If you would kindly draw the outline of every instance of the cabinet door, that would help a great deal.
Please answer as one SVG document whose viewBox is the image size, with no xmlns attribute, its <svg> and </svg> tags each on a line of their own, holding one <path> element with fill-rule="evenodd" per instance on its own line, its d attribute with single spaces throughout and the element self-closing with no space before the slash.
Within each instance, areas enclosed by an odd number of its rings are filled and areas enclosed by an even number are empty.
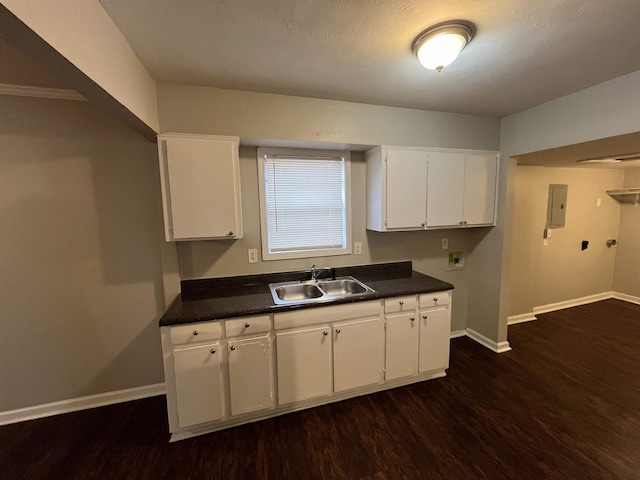
<svg viewBox="0 0 640 480">
<path fill-rule="evenodd" d="M 386 173 L 386 229 L 423 228 L 425 223 L 427 199 L 427 160 L 428 154 L 425 152 L 409 150 L 387 150 Z"/>
<path fill-rule="evenodd" d="M 218 343 L 214 343 L 195 347 L 182 348 L 174 350 L 174 362 L 178 420 L 180 428 L 220 419 L 222 415 L 220 354 Z"/>
<path fill-rule="evenodd" d="M 231 408 L 232 415 L 247 413 L 263 409 L 270 408 L 273 404 L 272 371 L 272 355 L 270 339 L 268 335 L 257 337 L 230 341 L 228 347 L 229 377 Z"/>
<path fill-rule="evenodd" d="M 277 369 L 278 387 L 278 404 L 285 404 L 322 396 L 329 395 L 332 389 L 332 367 L 331 363 L 332 347 L 331 328 L 327 325 L 318 327 L 276 334 Z"/>
<path fill-rule="evenodd" d="M 490 225 L 494 223 L 495 209 L 496 182 L 497 166 L 497 158 L 495 154 L 466 154 L 465 172 L 464 201 L 463 219 L 467 225 Z"/>
<path fill-rule="evenodd" d="M 463 201 L 465 165 L 465 153 L 429 152 L 428 175 L 427 204 L 427 227 L 459 226 L 463 220 Z"/>
<path fill-rule="evenodd" d="M 443 309 L 429 310 L 420 312 L 419 355 L 419 372 L 425 372 L 440 369 L 445 369 L 449 367 L 450 340 L 450 311 L 444 307 Z"/>
<path fill-rule="evenodd" d="M 334 325 L 333 333 L 334 341 L 333 347 L 334 371 L 334 391 L 338 392 L 381 382 L 383 378 L 383 332 L 380 317 L 370 319 L 338 323 Z"/>
<path fill-rule="evenodd" d="M 160 135 L 161 169 L 166 236 L 168 241 L 205 238 L 241 238 L 240 195 L 238 152 L 238 143 L 234 139 L 230 140 L 192 137 L 172 137 L 164 138 Z"/>
<path fill-rule="evenodd" d="M 415 317 L 415 312 L 386 318 L 386 346 L 385 351 L 386 355 L 385 372 L 385 376 L 386 380 L 413 375 L 417 373 L 418 361 L 418 323 Z"/>
</svg>

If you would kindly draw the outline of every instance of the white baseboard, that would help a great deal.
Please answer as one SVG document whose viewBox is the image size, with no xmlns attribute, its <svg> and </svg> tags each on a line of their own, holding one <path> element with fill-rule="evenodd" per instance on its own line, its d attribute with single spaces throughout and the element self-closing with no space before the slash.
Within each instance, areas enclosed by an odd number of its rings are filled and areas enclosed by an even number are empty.
<svg viewBox="0 0 640 480">
<path fill-rule="evenodd" d="M 508 317 L 508 325 L 512 325 L 537 320 L 537 317 L 531 312 L 532 313 L 527 313 Z"/>
<path fill-rule="evenodd" d="M 485 336 L 467 327 L 466 331 L 466 335 L 470 338 L 496 353 L 502 353 L 507 352 L 511 350 L 511 348 L 508 341 L 501 342 L 497 343 Z"/>
<path fill-rule="evenodd" d="M 538 319 L 536 315 L 583 305 L 613 298 L 640 305 L 640 297 L 634 296 L 612 291 L 583 297 L 566 301 L 540 306 L 534 307 L 532 312 L 512 316 L 508 317 L 508 325 L 513 325 Z"/>
<path fill-rule="evenodd" d="M 12 410 L 0 412 L 0 426 L 44 417 L 130 401 L 165 394 L 166 388 L 164 382 L 151 385 L 87 396 Z M 640 297 L 614 292 L 604 293 L 534 308 L 532 313 L 522 314 L 509 317 L 508 321 L 509 325 L 536 320 L 535 314 L 539 314 L 586 304 L 611 298 L 617 299 L 640 305 Z M 509 352 L 511 348 L 508 341 L 498 343 L 467 327 L 465 330 L 451 331 L 450 339 L 466 336 L 497 353 Z"/>
<path fill-rule="evenodd" d="M 587 304 L 612 298 L 614 298 L 614 292 L 605 292 L 598 294 L 592 295 L 570 300 L 536 307 L 533 308 L 533 314 L 541 314 Z"/>
<path fill-rule="evenodd" d="M 459 330 L 455 331 L 452 331 L 450 335 L 450 339 L 462 337 L 466 335 L 466 331 L 464 330 Z"/>
<path fill-rule="evenodd" d="M 159 383 L 151 385 L 109 392 L 66 400 L 44 404 L 18 409 L 0 412 L 0 426 L 44 417 L 87 409 L 161 395 L 166 394 L 166 388 L 164 383 Z"/>
<path fill-rule="evenodd" d="M 640 305 L 640 297 L 638 297 L 621 293 L 615 292 L 613 292 L 613 294 L 612 298 L 613 298 Z"/>
</svg>

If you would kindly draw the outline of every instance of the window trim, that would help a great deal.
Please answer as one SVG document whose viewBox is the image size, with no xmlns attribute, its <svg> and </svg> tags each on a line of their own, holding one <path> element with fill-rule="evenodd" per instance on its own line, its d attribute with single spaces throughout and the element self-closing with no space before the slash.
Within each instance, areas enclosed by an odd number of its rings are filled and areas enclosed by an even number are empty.
<svg viewBox="0 0 640 480">
<path fill-rule="evenodd" d="M 258 148 L 257 152 L 258 174 L 258 186 L 259 194 L 262 261 L 309 258 L 331 256 L 348 255 L 352 253 L 351 191 L 351 151 L 339 150 L 305 149 L 279 148 Z M 265 157 L 269 155 L 295 156 L 308 157 L 341 157 L 344 162 L 344 190 L 345 212 L 345 248 L 340 248 L 289 251 L 269 253 L 268 232 L 266 208 L 266 190 L 264 170 Z"/>
</svg>

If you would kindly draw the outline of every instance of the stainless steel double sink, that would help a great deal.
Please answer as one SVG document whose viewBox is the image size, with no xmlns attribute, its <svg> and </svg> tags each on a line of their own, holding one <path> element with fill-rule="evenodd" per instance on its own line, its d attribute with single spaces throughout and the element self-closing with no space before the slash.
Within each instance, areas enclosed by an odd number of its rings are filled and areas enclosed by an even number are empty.
<svg viewBox="0 0 640 480">
<path fill-rule="evenodd" d="M 347 297 L 357 296 L 373 292 L 375 291 L 363 283 L 352 277 L 348 276 L 329 280 L 324 279 L 320 280 L 298 281 L 276 283 L 268 284 L 275 304 L 280 305 L 294 305 L 298 304 L 326 302 L 341 299 Z"/>
</svg>

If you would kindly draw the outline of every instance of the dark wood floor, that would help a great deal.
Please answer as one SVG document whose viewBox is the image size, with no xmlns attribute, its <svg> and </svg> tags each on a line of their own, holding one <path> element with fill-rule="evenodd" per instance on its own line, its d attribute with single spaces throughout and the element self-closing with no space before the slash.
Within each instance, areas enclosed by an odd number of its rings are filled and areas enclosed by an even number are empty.
<svg viewBox="0 0 640 480">
<path fill-rule="evenodd" d="M 271 479 L 529 479 L 640 479 L 640 306 L 609 300 L 543 315 L 535 322 L 513 326 L 508 333 L 513 352 L 497 355 L 466 338 L 452 340 L 451 368 L 446 378 L 397 389 L 169 444 L 164 396 L 0 427 L 0 478 L 7 479 Z"/>
</svg>

